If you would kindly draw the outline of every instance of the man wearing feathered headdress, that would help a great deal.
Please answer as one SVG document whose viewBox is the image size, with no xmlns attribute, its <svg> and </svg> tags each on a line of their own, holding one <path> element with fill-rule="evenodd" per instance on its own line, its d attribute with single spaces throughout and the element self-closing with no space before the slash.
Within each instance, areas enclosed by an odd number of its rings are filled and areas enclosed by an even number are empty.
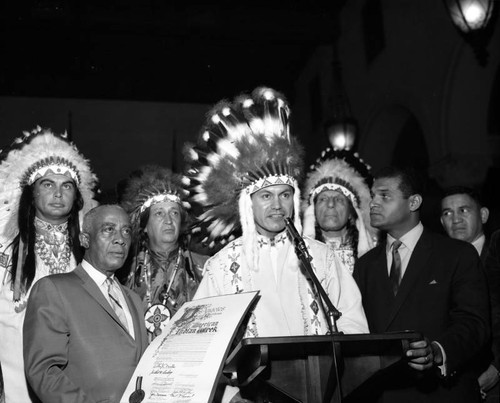
<svg viewBox="0 0 500 403">
<path fill-rule="evenodd" d="M 300 195 L 298 184 L 302 169 L 302 149 L 289 132 L 289 109 L 284 96 L 268 88 L 257 88 L 252 94 L 238 97 L 232 102 L 221 102 L 211 111 L 199 144 L 188 151 L 192 165 L 189 171 L 194 191 L 193 201 L 200 203 L 206 211 L 200 216 L 201 226 L 206 226 L 209 234 L 207 240 L 215 243 L 226 240 L 234 230 L 242 230 L 242 236 L 232 241 L 206 262 L 204 269 L 204 276 L 195 298 L 256 290 L 260 290 L 260 297 L 247 328 L 247 336 L 279 336 L 325 334 L 329 328 L 319 306 L 320 302 L 302 272 L 292 243 L 285 230 L 284 218 L 292 218 L 296 228 L 300 231 L 299 207 Z M 343 313 L 337 323 L 339 330 L 348 333 L 362 333 L 368 331 L 359 291 L 348 271 L 338 264 L 323 243 L 308 238 L 307 243 L 316 273 L 334 304 Z"/>
<path fill-rule="evenodd" d="M 23 366 L 22 329 L 27 301 L 32 285 L 41 278 L 50 274 L 63 273 L 74 269 L 83 256 L 78 237 L 80 231 L 79 216 L 98 204 L 93 200 L 97 179 L 91 171 L 89 163 L 67 139 L 65 135 L 58 135 L 38 127 L 34 131 L 15 141 L 10 149 L 2 153 L 0 164 L 0 338 L 2 344 L 0 359 L 4 379 L 6 403 L 30 402 Z"/>
<path fill-rule="evenodd" d="M 250 95 L 243 95 L 230 102 L 220 102 L 209 114 L 205 129 L 197 146 L 186 151 L 192 163 L 188 173 L 192 181 L 194 202 L 200 203 L 204 210 L 200 218 L 200 226 L 208 231 L 207 241 L 212 245 L 230 240 L 226 246 L 205 263 L 203 278 L 194 299 L 212 296 L 259 290 L 260 298 L 246 327 L 246 337 L 261 337 L 327 334 L 328 324 L 322 311 L 320 298 L 304 276 L 292 242 L 287 234 L 284 218 L 290 218 L 299 232 L 302 228 L 299 217 L 300 192 L 298 182 L 301 175 L 303 150 L 289 132 L 289 109 L 284 96 L 268 88 L 258 88 Z M 338 262 L 325 244 L 311 239 L 305 239 L 317 276 L 335 306 L 342 314 L 336 324 L 339 331 L 346 333 L 367 333 L 368 329 L 359 291 L 349 271 Z M 231 233 L 241 230 L 242 236 L 231 241 Z M 233 390 L 226 391 L 225 398 L 237 393 Z M 237 394 L 230 401 L 239 401 Z"/>
<path fill-rule="evenodd" d="M 189 194 L 182 177 L 163 167 L 150 165 L 143 167 L 132 173 L 118 185 L 118 199 L 130 216 L 134 231 L 135 243 L 131 268 L 127 284 L 141 296 L 145 307 L 145 322 L 150 338 L 156 337 L 183 303 L 192 299 L 201 280 L 202 269 L 207 257 L 194 252 L 189 249 L 188 229 L 190 221 L 188 210 L 190 206 L 186 199 Z"/>
<path fill-rule="evenodd" d="M 374 247 L 377 239 L 377 231 L 370 226 L 369 213 L 370 193 L 366 180 L 369 174 L 369 169 L 357 155 L 345 150 L 334 150 L 327 148 L 318 159 L 307 176 L 305 187 L 305 197 L 303 203 L 303 234 L 326 243 L 334 252 L 340 261 L 348 267 L 349 271 L 353 273 L 355 260 Z"/>
</svg>

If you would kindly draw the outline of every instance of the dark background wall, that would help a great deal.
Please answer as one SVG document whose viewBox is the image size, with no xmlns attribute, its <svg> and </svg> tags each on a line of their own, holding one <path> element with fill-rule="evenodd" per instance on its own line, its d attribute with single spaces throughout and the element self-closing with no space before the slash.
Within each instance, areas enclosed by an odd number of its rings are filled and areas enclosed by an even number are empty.
<svg viewBox="0 0 500 403">
<path fill-rule="evenodd" d="M 22 134 L 22 130 L 30 130 L 37 125 L 50 128 L 59 133 L 69 130 L 72 139 L 82 153 L 90 160 L 94 171 L 99 178 L 104 200 L 113 200 L 116 182 L 141 165 L 151 163 L 163 165 L 177 171 L 181 169 L 183 161 L 182 146 L 185 141 L 195 141 L 209 106 L 196 104 L 177 104 L 152 102 L 93 100 L 83 100 L 48 98 L 22 98 L 0 97 L 0 134 L 1 144 L 6 145 Z"/>
<path fill-rule="evenodd" d="M 490 38 L 484 49 L 488 54 L 487 62 L 480 63 L 472 48 L 453 26 L 443 1 L 430 0 L 358 0 L 327 2 L 220 1 L 205 4 L 189 1 L 175 1 L 22 0 L 0 3 L 0 20 L 4 34 L 0 36 L 0 140 L 3 147 L 22 132 L 37 124 L 59 131 L 70 129 L 74 141 L 92 162 L 107 197 L 112 197 L 115 182 L 142 163 L 153 162 L 180 169 L 180 151 L 185 140 L 194 140 L 210 105 L 261 85 L 268 85 L 285 93 L 292 105 L 292 129 L 305 145 L 309 164 L 329 143 L 324 131 L 325 124 L 331 117 L 338 94 L 338 85 L 332 81 L 332 52 L 336 47 L 342 74 L 342 84 L 359 127 L 356 149 L 375 170 L 385 164 L 406 162 L 420 169 L 429 179 L 432 188 L 426 203 L 430 212 L 438 213 L 439 189 L 452 184 L 460 183 L 482 188 L 490 209 L 498 211 L 500 207 L 500 131 L 499 127 L 500 71 L 500 31 L 497 17 L 490 24 Z M 498 214 L 493 214 L 492 221 L 499 227 Z"/>
</svg>

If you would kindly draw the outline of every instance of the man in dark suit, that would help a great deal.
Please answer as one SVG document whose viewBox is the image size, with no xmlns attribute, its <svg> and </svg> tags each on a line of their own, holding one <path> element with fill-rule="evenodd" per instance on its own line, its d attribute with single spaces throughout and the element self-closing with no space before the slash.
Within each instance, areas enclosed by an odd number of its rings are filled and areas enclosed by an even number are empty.
<svg viewBox="0 0 500 403">
<path fill-rule="evenodd" d="M 37 396 L 43 403 L 112 402 L 119 401 L 147 344 L 147 337 L 142 312 L 142 305 L 138 296 L 118 283 L 114 277 L 114 272 L 122 266 L 127 256 L 131 240 L 131 228 L 128 216 L 121 207 L 108 205 L 95 208 L 85 215 L 80 241 L 86 250 L 83 261 L 73 272 L 49 276 L 38 281 L 31 290 L 24 326 L 24 358 L 27 377 L 30 385 Z"/>
<path fill-rule="evenodd" d="M 473 245 L 480 256 L 483 265 L 485 264 L 488 248 L 488 240 L 484 232 L 484 225 L 487 221 L 489 216 L 489 209 L 483 204 L 478 192 L 471 188 L 462 186 L 454 186 L 445 190 L 441 202 L 441 222 L 445 230 L 449 237 L 465 241 Z M 486 403 L 499 403 L 499 378 L 498 364 L 499 360 L 498 353 L 493 350 L 493 355 L 485 367 L 478 379 L 482 395 Z M 490 274 L 487 271 L 488 284 L 489 288 L 492 313 L 498 311 L 498 302 L 493 296 L 495 292 Z M 497 330 L 492 332 L 493 343 L 498 345 L 500 337 Z M 491 316 L 493 321 L 497 320 L 495 316 Z"/>
<path fill-rule="evenodd" d="M 372 188 L 372 201 L 370 207 L 371 226 L 387 232 L 387 240 L 363 256 L 356 264 L 354 274 L 362 294 L 364 307 L 371 332 L 378 333 L 411 329 L 422 332 L 424 339 L 410 343 L 410 349 L 407 353 L 408 365 L 402 365 L 380 384 L 382 402 L 480 402 L 480 396 L 477 378 L 480 371 L 475 357 L 486 348 L 489 338 L 489 307 L 487 286 L 478 255 L 470 244 L 445 237 L 425 230 L 420 221 L 420 209 L 423 199 L 420 181 L 412 172 L 395 168 L 387 168 L 377 175 Z"/>
<path fill-rule="evenodd" d="M 492 314 L 492 335 L 493 340 L 492 347 L 494 358 L 494 368 L 500 368 L 500 284 L 500 229 L 492 233 L 491 237 L 484 261 L 484 265 L 486 272 L 490 289 L 490 294 Z M 487 392 L 487 398 L 489 398 L 494 392 L 491 390 Z M 498 394 L 498 383 L 496 389 Z"/>
</svg>

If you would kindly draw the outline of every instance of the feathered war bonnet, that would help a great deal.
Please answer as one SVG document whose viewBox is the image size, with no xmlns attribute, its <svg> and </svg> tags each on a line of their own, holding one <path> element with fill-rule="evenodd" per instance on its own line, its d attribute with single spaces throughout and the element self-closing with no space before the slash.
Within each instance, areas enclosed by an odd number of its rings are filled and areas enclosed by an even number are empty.
<svg viewBox="0 0 500 403">
<path fill-rule="evenodd" d="M 80 192 L 84 203 L 79 213 L 80 224 L 86 212 L 98 205 L 94 198 L 94 192 L 98 184 L 97 177 L 91 170 L 89 162 L 67 138 L 66 133 L 59 135 L 52 132 L 48 129 L 37 127 L 31 132 L 24 132 L 22 137 L 16 139 L 9 149 L 2 151 L 0 159 L 0 244 L 10 244 L 19 233 L 18 220 L 21 195 L 25 187 L 31 185 L 40 178 L 50 174 L 61 174 L 72 178 Z M 20 294 L 20 283 L 22 258 L 18 258 L 18 266 L 14 287 L 14 299 L 18 299 Z M 22 256 L 24 246 L 22 238 L 19 247 L 19 255 Z"/>
<path fill-rule="evenodd" d="M 190 209 L 190 205 L 187 199 L 189 192 L 186 187 L 189 183 L 188 179 L 172 172 L 170 169 L 155 165 L 146 165 L 131 173 L 129 177 L 119 183 L 117 191 L 119 203 L 129 215 L 135 234 L 140 231 L 141 218 L 148 209 L 155 204 L 167 201 L 175 202 L 186 211 Z"/>
<path fill-rule="evenodd" d="M 315 238 L 316 232 L 315 197 L 324 190 L 335 190 L 342 193 L 349 199 L 357 214 L 356 225 L 359 234 L 357 252 L 358 258 L 375 246 L 377 238 L 377 231 L 370 226 L 369 205 L 371 200 L 370 191 L 366 180 L 370 177 L 369 168 L 357 155 L 349 151 L 335 150 L 327 148 L 310 168 L 306 181 L 302 206 L 303 214 L 303 235 Z"/>
<path fill-rule="evenodd" d="M 300 206 L 300 193 L 298 181 L 302 173 L 302 148 L 289 132 L 289 120 L 290 110 L 284 97 L 279 93 L 269 88 L 262 87 L 254 90 L 251 95 L 241 95 L 232 102 L 224 101 L 217 104 L 208 115 L 206 124 L 197 145 L 186 149 L 187 160 L 191 167 L 188 172 L 192 183 L 192 200 L 202 206 L 203 212 L 199 217 L 200 227 L 208 233 L 203 242 L 209 242 L 212 248 L 216 242 L 224 243 L 233 237 L 234 232 L 242 231 L 245 252 L 247 256 L 252 253 L 257 237 L 252 207 L 251 195 L 259 190 L 272 185 L 285 184 L 294 188 L 294 212 L 295 226 L 300 230 L 299 210 Z"/>
<path fill-rule="evenodd" d="M 85 205 L 80 212 L 80 222 L 86 212 L 98 205 L 94 198 L 94 192 L 98 183 L 96 175 L 92 173 L 89 162 L 67 138 L 66 134 L 57 135 L 49 130 L 38 127 L 31 132 L 24 132 L 22 137 L 16 139 L 9 149 L 2 152 L 0 167 L 0 238 L 4 240 L 11 240 L 19 233 L 18 224 L 19 205 L 21 194 L 25 186 L 31 185 L 37 180 L 49 174 L 60 174 L 65 175 L 73 179 L 81 194 Z"/>
</svg>

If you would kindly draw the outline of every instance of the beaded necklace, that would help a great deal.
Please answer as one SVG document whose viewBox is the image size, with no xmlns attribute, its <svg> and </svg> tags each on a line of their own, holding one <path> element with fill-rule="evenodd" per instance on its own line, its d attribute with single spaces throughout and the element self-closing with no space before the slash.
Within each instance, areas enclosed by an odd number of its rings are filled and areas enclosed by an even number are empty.
<svg viewBox="0 0 500 403">
<path fill-rule="evenodd" d="M 160 301 L 159 303 L 152 304 L 152 269 L 153 265 L 150 258 L 149 253 L 146 253 L 145 264 L 144 277 L 143 279 L 146 285 L 146 299 L 148 302 L 148 308 L 145 314 L 145 320 L 146 328 L 153 338 L 159 335 L 170 319 L 172 315 L 171 311 L 167 306 L 167 302 L 170 297 L 170 292 L 176 275 L 179 270 L 182 256 L 182 250 L 179 246 L 175 265 L 168 282 L 165 286 L 165 290 L 161 292 Z"/>
<path fill-rule="evenodd" d="M 54 274 L 67 272 L 70 266 L 71 254 L 71 249 L 69 243 L 68 224 L 67 222 L 60 224 L 50 224 L 36 217 L 35 218 L 36 237 L 35 240 L 35 251 L 49 269 L 49 274 Z"/>
</svg>

